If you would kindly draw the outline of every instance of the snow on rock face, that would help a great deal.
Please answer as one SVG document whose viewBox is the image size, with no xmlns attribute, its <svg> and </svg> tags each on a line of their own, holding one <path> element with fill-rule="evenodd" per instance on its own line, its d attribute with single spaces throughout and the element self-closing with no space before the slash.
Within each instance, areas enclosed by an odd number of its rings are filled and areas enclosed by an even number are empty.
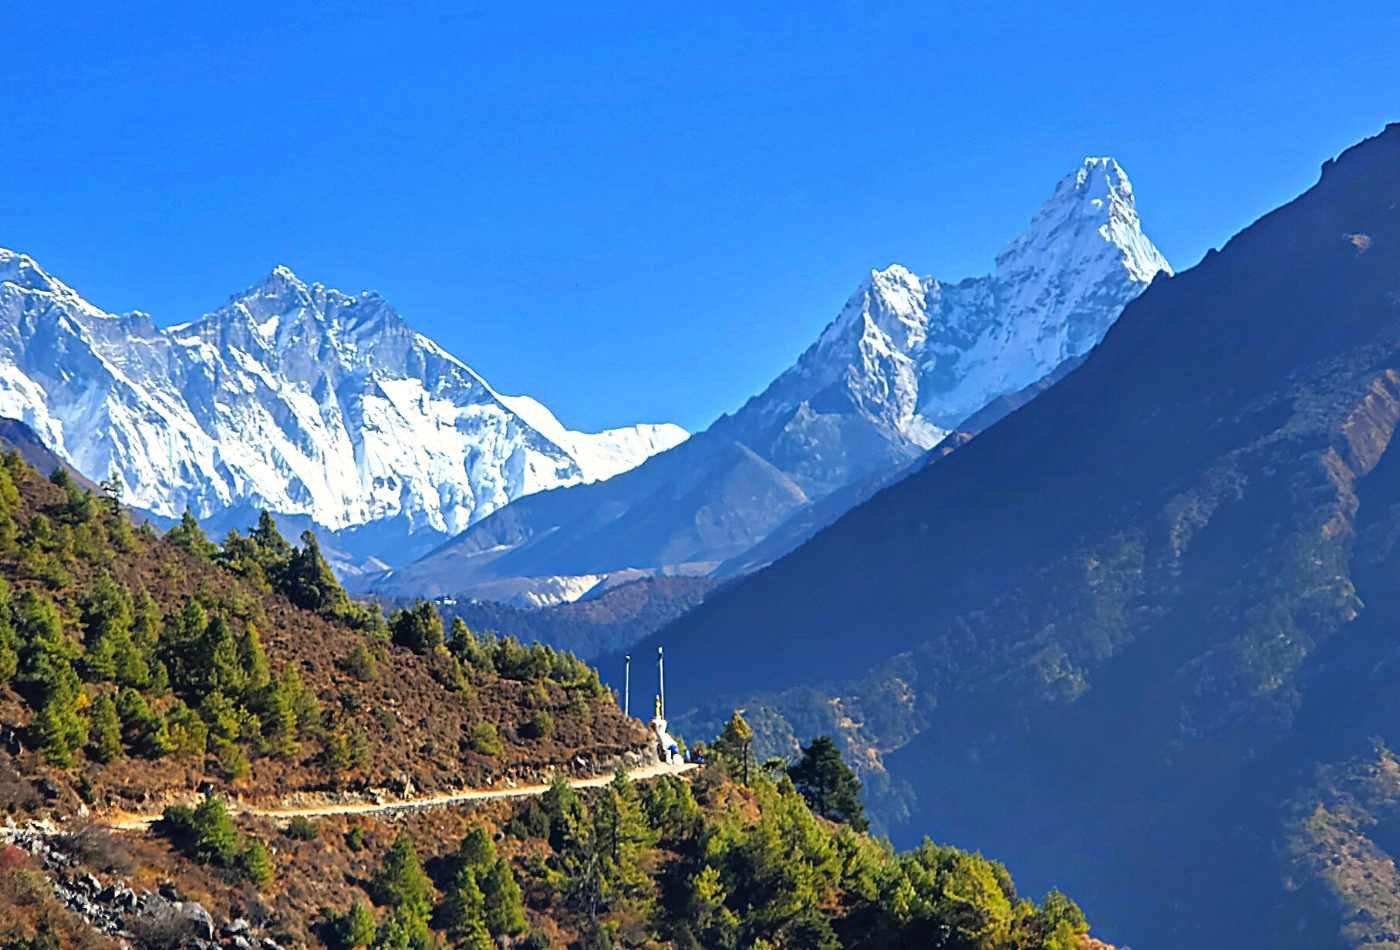
<svg viewBox="0 0 1400 950">
<path fill-rule="evenodd" d="M 760 396 L 751 401 L 736 417 L 736 423 L 753 431 L 778 424 L 812 430 L 821 416 L 857 414 L 892 443 L 903 443 L 912 450 L 931 447 L 950 430 L 995 399 L 1034 384 L 1066 360 L 1081 356 L 1097 345 L 1127 303 L 1170 267 L 1141 229 L 1128 176 L 1113 158 L 1086 158 L 1081 167 L 1063 179 L 1024 232 L 997 257 L 994 274 L 949 284 L 916 275 L 898 263 L 871 273 L 815 343 Z"/>
<path fill-rule="evenodd" d="M 0 414 L 26 421 L 56 453 L 93 479 L 121 476 L 129 503 L 172 518 L 188 507 L 203 517 L 246 504 L 304 516 L 331 530 L 402 517 L 411 529 L 454 533 L 523 494 L 617 474 L 687 437 L 673 425 L 642 425 L 594 434 L 569 432 L 535 400 L 501 398 L 465 364 L 408 326 L 383 297 L 369 292 L 356 297 L 304 281 L 283 266 L 203 319 L 161 331 L 144 315 L 115 316 L 97 309 L 26 256 L 0 249 Z"/>
<path fill-rule="evenodd" d="M 567 450 L 580 466 L 586 482 L 605 480 L 636 466 L 641 460 L 671 448 L 683 442 L 690 435 L 685 429 L 672 423 L 652 424 L 642 423 L 627 427 L 588 433 L 567 430 L 546 406 L 529 396 L 506 396 L 497 394 L 497 398 L 536 430 Z"/>
</svg>

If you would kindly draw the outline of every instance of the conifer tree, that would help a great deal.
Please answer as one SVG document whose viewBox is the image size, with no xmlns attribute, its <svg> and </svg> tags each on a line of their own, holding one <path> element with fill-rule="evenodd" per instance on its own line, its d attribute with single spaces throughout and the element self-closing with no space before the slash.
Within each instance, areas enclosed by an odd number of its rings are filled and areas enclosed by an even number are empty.
<svg viewBox="0 0 1400 950">
<path fill-rule="evenodd" d="M 713 744 L 713 750 L 737 775 L 743 784 L 748 785 L 753 757 L 751 749 L 754 732 L 737 708 L 732 714 L 723 731 Z"/>
<path fill-rule="evenodd" d="M 202 559 L 212 559 L 218 549 L 208 539 L 191 510 L 187 507 L 180 522 L 166 533 L 166 540 Z"/>
<path fill-rule="evenodd" d="M 413 916 L 426 919 L 431 907 L 431 884 L 423 869 L 412 840 L 405 835 L 400 834 L 385 857 L 384 864 L 371 882 L 371 893 L 379 903 L 395 908 L 401 908 Z"/>
<path fill-rule="evenodd" d="M 159 655 L 168 672 L 170 685 L 177 691 L 196 699 L 205 686 L 202 678 L 204 666 L 201 660 L 201 647 L 209 621 L 208 615 L 198 601 L 191 598 L 186 601 L 178 614 L 170 616 L 165 623 L 164 635 L 159 639 Z"/>
<path fill-rule="evenodd" d="M 42 690 L 60 675 L 60 670 L 69 669 L 78 655 L 77 646 L 64 634 L 62 621 L 56 606 L 48 596 L 27 589 L 21 597 L 17 613 L 17 627 L 21 644 L 21 672 L 23 680 L 36 685 Z"/>
<path fill-rule="evenodd" d="M 463 867 L 457 873 L 440 908 L 443 926 L 454 946 L 484 950 L 494 947 L 486 916 L 485 898 L 478 884 L 476 872 L 471 867 Z"/>
<path fill-rule="evenodd" d="M 868 827 L 860 797 L 860 783 L 842 758 L 833 740 L 828 736 L 818 736 L 803 750 L 801 759 L 788 769 L 789 777 L 816 814 L 833 821 L 844 822 L 860 832 Z"/>
<path fill-rule="evenodd" d="M 184 703 L 177 698 L 168 710 L 164 719 L 166 743 L 171 753 L 182 759 L 195 760 L 202 758 L 206 754 L 208 743 L 208 728 L 202 719 Z"/>
<path fill-rule="evenodd" d="M 43 697 L 35 722 L 35 728 L 41 747 L 49 761 L 61 767 L 68 767 L 74 763 L 76 754 L 88 741 L 88 724 L 79 711 L 83 696 L 79 679 L 70 662 L 53 668 L 51 678 L 45 683 Z"/>
<path fill-rule="evenodd" d="M 335 576 L 333 571 L 321 552 L 317 538 L 310 530 L 301 535 L 302 548 L 293 553 L 281 577 L 279 588 L 295 605 L 327 617 L 345 619 L 354 613 L 354 606 Z"/>
<path fill-rule="evenodd" d="M 463 839 L 459 846 L 457 854 L 457 866 L 463 868 L 468 868 L 480 874 L 492 865 L 497 858 L 497 851 L 494 843 L 484 827 L 479 826 L 472 829 Z"/>
<path fill-rule="evenodd" d="M 100 680 L 113 681 L 117 679 L 119 665 L 128 668 L 127 672 L 135 672 L 138 664 L 132 657 L 132 606 L 129 595 L 115 582 L 109 573 L 103 572 L 94 583 L 83 605 L 82 616 L 86 647 L 84 665 L 92 676 Z"/>
<path fill-rule="evenodd" d="M 355 950 L 369 947 L 375 938 L 376 924 L 373 913 L 362 900 L 356 899 L 347 913 L 341 920 L 339 928 L 339 937 L 341 945 L 346 950 Z"/>
<path fill-rule="evenodd" d="M 484 897 L 486 923 L 491 935 L 497 937 L 514 936 L 525 932 L 526 926 L 522 894 L 509 862 L 502 858 L 497 858 L 480 879 L 481 891 Z"/>
<path fill-rule="evenodd" d="M 292 546 L 287 542 L 278 529 L 275 520 L 267 509 L 262 509 L 259 514 L 258 523 L 250 533 L 250 539 L 255 546 L 260 560 L 267 571 L 269 579 L 275 578 L 280 571 L 291 559 L 293 552 Z"/>
<path fill-rule="evenodd" d="M 250 838 L 238 855 L 238 865 L 246 877 L 259 887 L 266 887 L 274 879 L 275 867 L 271 853 L 265 843 L 256 838 Z"/>
<path fill-rule="evenodd" d="M 217 691 L 231 697 L 242 696 L 246 680 L 241 662 L 239 646 L 225 618 L 216 615 L 208 623 L 199 641 L 196 654 L 193 684 L 200 692 Z"/>
<path fill-rule="evenodd" d="M 155 758 L 168 754 L 173 747 L 165 721 L 153 712 L 142 694 L 131 688 L 124 688 L 118 695 L 116 706 L 122 725 L 123 739 L 128 749 L 145 757 Z"/>
<path fill-rule="evenodd" d="M 214 796 L 208 796 L 194 809 L 193 818 L 194 843 L 196 855 L 200 860 L 222 867 L 232 867 L 242 850 L 239 836 L 223 800 Z"/>
<path fill-rule="evenodd" d="M 121 724 L 115 702 L 110 694 L 104 691 L 98 694 L 93 701 L 90 711 L 89 753 L 94 760 L 101 762 L 108 762 L 120 756 L 123 750 Z"/>
<path fill-rule="evenodd" d="M 6 682 L 14 678 L 19 668 L 20 638 L 13 621 L 11 607 L 11 597 L 9 585 L 0 578 L 0 682 Z M 0 472 L 6 471 L 0 467 Z"/>
<path fill-rule="evenodd" d="M 395 643 L 421 653 L 428 653 L 444 642 L 443 626 L 441 618 L 431 603 L 427 601 L 420 601 L 412 607 L 397 611 L 390 620 L 390 626 L 392 637 Z"/>
<path fill-rule="evenodd" d="M 479 671 L 494 672 L 494 665 L 490 646 L 476 635 L 460 617 L 453 617 L 450 633 L 447 644 L 451 652 L 466 666 Z"/>
<path fill-rule="evenodd" d="M 619 772 L 605 790 L 594 811 L 594 840 L 602 870 L 604 885 L 604 899 L 611 904 L 628 907 L 643 913 L 648 912 L 652 901 L 651 880 L 643 865 L 644 857 L 656 842 L 656 837 L 647 821 L 635 786 L 624 772 Z"/>
</svg>

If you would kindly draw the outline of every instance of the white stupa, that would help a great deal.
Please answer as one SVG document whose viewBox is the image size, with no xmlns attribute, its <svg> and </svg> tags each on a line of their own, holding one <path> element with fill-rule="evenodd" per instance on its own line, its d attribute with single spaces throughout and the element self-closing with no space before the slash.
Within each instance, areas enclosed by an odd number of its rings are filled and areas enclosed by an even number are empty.
<svg viewBox="0 0 1400 950">
<path fill-rule="evenodd" d="M 655 714 L 649 725 L 656 739 L 658 757 L 661 762 L 672 763 L 680 761 L 679 743 L 669 735 L 665 716 L 664 663 L 664 649 L 658 646 L 658 680 L 659 692 L 656 697 L 655 706 Z"/>
</svg>

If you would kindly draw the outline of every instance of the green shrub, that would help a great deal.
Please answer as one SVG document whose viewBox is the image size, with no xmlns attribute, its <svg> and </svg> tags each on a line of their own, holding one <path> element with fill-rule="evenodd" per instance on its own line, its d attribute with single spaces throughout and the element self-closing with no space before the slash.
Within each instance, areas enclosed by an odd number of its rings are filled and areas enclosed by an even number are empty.
<svg viewBox="0 0 1400 950">
<path fill-rule="evenodd" d="M 360 827 L 356 826 L 349 829 L 345 835 L 345 842 L 347 847 L 353 852 L 358 852 L 363 850 L 366 846 L 366 841 L 364 830 Z"/>
<path fill-rule="evenodd" d="M 269 848 L 260 840 L 252 837 L 246 844 L 238 857 L 238 865 L 243 874 L 259 888 L 263 888 L 272 882 L 274 875 L 274 864 Z"/>
<path fill-rule="evenodd" d="M 471 749 L 479 754 L 496 758 L 504 752 L 503 745 L 494 724 L 487 722 L 481 722 L 472 727 L 469 734 L 469 744 Z"/>
<path fill-rule="evenodd" d="M 532 714 L 526 722 L 522 724 L 520 731 L 522 736 L 528 739 L 535 740 L 549 737 L 553 734 L 555 726 L 553 718 L 547 711 L 539 710 Z"/>
<path fill-rule="evenodd" d="M 342 662 L 342 667 L 353 676 L 362 682 L 368 682 L 374 680 L 376 673 L 376 661 L 371 651 L 363 644 L 357 644 L 351 652 Z"/>
<path fill-rule="evenodd" d="M 305 816 L 296 816 L 291 819 L 284 830 L 286 835 L 295 840 L 308 841 L 314 840 L 318 835 L 318 829 L 315 823 Z"/>
</svg>

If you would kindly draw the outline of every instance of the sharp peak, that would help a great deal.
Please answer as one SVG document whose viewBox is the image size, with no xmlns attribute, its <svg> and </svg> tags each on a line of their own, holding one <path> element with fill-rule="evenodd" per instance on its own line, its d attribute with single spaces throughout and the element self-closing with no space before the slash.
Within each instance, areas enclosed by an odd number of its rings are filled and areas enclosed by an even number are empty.
<svg viewBox="0 0 1400 950">
<path fill-rule="evenodd" d="M 906 283 L 920 283 L 920 276 L 904 265 L 897 262 L 893 262 L 883 268 L 872 268 L 865 281 L 866 286 L 893 282 Z"/>
<path fill-rule="evenodd" d="M 309 285 L 300 279 L 294 271 L 286 264 L 278 263 L 272 267 L 267 276 L 249 289 L 251 291 L 262 291 L 271 290 L 284 291 L 288 289 L 304 291 L 309 290 Z"/>
<path fill-rule="evenodd" d="M 0 248 L 0 282 L 11 282 L 30 290 L 45 291 L 60 295 L 78 298 L 77 292 L 49 273 L 31 256 L 25 253 L 6 248 Z"/>
<path fill-rule="evenodd" d="M 1075 194 L 1085 199 L 1113 195 L 1128 203 L 1133 203 L 1133 188 L 1126 171 L 1113 156 L 1086 156 L 1078 167 L 1062 178 L 1057 185 L 1050 202 L 1061 200 L 1069 194 Z"/>
</svg>

